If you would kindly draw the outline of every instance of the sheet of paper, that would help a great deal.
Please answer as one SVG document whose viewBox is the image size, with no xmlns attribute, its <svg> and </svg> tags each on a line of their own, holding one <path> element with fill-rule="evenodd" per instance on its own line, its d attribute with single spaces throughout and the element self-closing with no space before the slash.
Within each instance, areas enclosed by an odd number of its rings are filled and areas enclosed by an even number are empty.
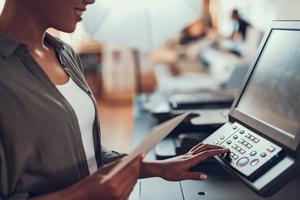
<svg viewBox="0 0 300 200">
<path fill-rule="evenodd" d="M 151 129 L 151 130 L 137 147 L 126 157 L 109 172 L 104 181 L 110 178 L 115 175 L 130 163 L 137 156 L 141 154 L 145 155 L 152 149 L 163 139 L 174 129 L 188 116 L 189 112 L 187 112 L 183 114 L 167 121 Z"/>
</svg>

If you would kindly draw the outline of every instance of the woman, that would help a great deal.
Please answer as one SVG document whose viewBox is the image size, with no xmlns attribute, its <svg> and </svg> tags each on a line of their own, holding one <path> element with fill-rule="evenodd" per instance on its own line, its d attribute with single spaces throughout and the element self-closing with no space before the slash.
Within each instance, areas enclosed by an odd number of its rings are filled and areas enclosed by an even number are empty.
<svg viewBox="0 0 300 200">
<path fill-rule="evenodd" d="M 105 175 L 123 155 L 116 152 L 105 150 L 100 144 L 100 130 L 94 98 L 84 78 L 80 61 L 78 57 L 68 45 L 46 33 L 47 29 L 51 27 L 61 31 L 70 32 L 74 31 L 76 23 L 80 21 L 87 5 L 94 3 L 94 0 L 7 0 L 0 18 L 0 94 L 1 98 L 0 105 L 0 199 L 36 199 L 40 200 L 65 199 L 127 199 L 138 178 L 158 176 L 173 181 L 189 179 L 202 180 L 208 177 L 202 173 L 188 172 L 189 168 L 210 156 L 227 152 L 227 150 L 213 145 L 197 145 L 186 154 L 175 158 L 163 161 L 143 162 L 141 156 L 132 161 L 126 168 L 115 176 L 106 181 L 101 181 Z"/>
</svg>

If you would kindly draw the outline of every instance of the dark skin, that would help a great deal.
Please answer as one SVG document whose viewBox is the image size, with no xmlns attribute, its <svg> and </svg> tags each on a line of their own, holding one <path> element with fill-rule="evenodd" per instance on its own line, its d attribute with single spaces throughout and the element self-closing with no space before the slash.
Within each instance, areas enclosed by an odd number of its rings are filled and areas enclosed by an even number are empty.
<svg viewBox="0 0 300 200">
<path fill-rule="evenodd" d="M 30 54 L 44 71 L 55 86 L 66 83 L 69 77 L 60 64 L 57 59 L 53 48 L 44 44 L 44 37 L 47 29 L 52 28 L 69 33 L 74 31 L 77 23 L 82 19 L 82 14 L 88 5 L 94 3 L 95 0 L 7 0 L 0 19 L 0 31 L 15 40 L 26 45 L 28 47 Z M 117 162 L 112 163 L 102 167 L 95 173 L 74 185 L 59 191 L 33 198 L 36 200 L 56 200 L 58 199 L 71 200 L 115 199 L 123 200 L 127 199 L 137 181 L 138 178 L 159 177 L 171 181 L 178 181 L 190 179 L 195 180 L 203 180 L 207 179 L 207 175 L 200 172 L 189 172 L 190 168 L 209 157 L 228 152 L 228 149 L 223 149 L 217 146 L 204 144 L 199 144 L 184 155 L 162 161 L 143 161 L 142 154 L 128 164 L 128 166 L 116 175 L 105 181 L 101 181 Z"/>
</svg>

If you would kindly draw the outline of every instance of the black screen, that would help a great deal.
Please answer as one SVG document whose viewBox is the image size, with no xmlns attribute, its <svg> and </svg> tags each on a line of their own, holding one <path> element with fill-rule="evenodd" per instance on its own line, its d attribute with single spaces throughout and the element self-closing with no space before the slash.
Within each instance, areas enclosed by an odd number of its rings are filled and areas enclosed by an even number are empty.
<svg viewBox="0 0 300 200">
<path fill-rule="evenodd" d="M 300 31 L 284 30 L 273 30 L 270 35 L 266 44 L 256 64 L 255 68 L 240 100 L 236 109 L 243 113 L 271 126 L 284 131 L 287 135 L 293 138 L 300 132 L 300 51 Z"/>
</svg>

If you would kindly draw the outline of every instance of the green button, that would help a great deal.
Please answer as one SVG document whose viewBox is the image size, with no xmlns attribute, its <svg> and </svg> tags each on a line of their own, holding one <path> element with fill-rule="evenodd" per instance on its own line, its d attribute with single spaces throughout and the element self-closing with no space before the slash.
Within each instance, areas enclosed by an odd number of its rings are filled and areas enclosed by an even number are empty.
<svg viewBox="0 0 300 200">
<path fill-rule="evenodd" d="M 256 152 L 255 150 L 250 153 L 251 156 L 255 156 L 257 154 L 257 150 Z"/>
</svg>

